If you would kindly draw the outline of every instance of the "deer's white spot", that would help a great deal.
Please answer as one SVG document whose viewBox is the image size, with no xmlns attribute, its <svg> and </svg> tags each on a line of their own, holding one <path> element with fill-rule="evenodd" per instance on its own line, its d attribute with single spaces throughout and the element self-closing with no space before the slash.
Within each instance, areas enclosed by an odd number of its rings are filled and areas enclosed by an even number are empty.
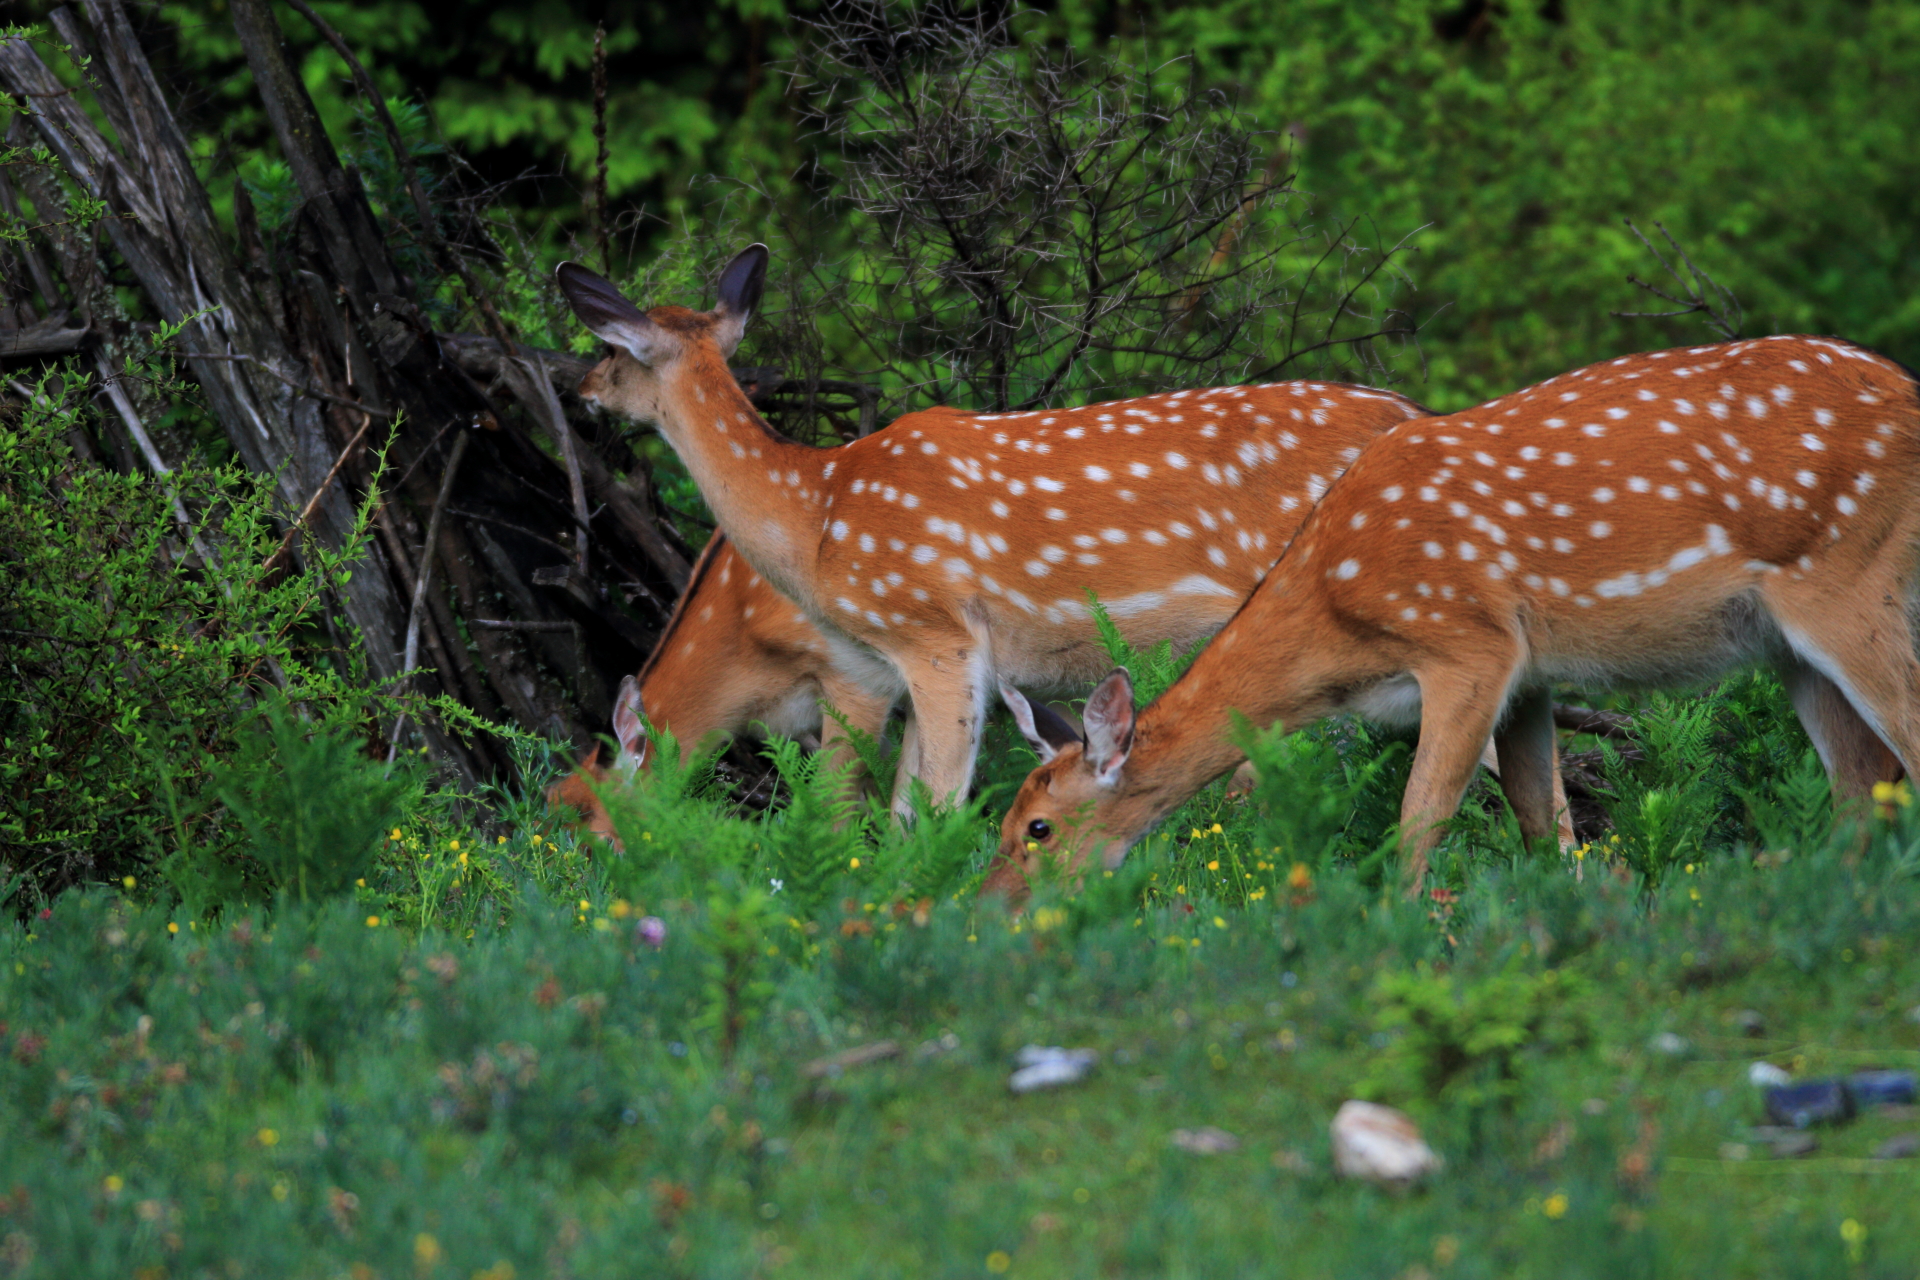
<svg viewBox="0 0 1920 1280">
<path fill-rule="evenodd" d="M 1033 484 L 1036 489 L 1046 492 L 1055 493 L 1062 492 L 1065 487 L 1063 483 L 1044 476 L 1038 476 L 1033 479 Z"/>
<path fill-rule="evenodd" d="M 1355 559 L 1350 558 L 1341 562 L 1332 572 L 1332 576 L 1341 580 L 1349 580 L 1355 577 L 1360 571 L 1360 563 Z"/>
<path fill-rule="evenodd" d="M 848 534 L 849 528 L 845 520 L 836 520 L 830 527 L 830 533 L 835 541 L 844 541 Z"/>
<path fill-rule="evenodd" d="M 1084 468 L 1084 474 L 1089 480 L 1100 482 L 1110 479 L 1111 473 L 1104 467 L 1089 465 Z"/>
<path fill-rule="evenodd" d="M 1176 469 L 1184 469 L 1188 464 L 1188 460 L 1181 454 L 1177 452 L 1170 452 L 1165 455 L 1165 460 L 1168 465 Z"/>
<path fill-rule="evenodd" d="M 1038 559 L 1033 559 L 1025 562 L 1025 569 L 1030 575 L 1038 577 L 1045 576 L 1051 572 L 1050 566 Z"/>
<path fill-rule="evenodd" d="M 938 558 L 938 551 L 930 545 L 921 544 L 914 547 L 910 559 L 919 564 L 930 564 Z"/>
<path fill-rule="evenodd" d="M 1590 536 L 1596 539 L 1602 539 L 1610 536 L 1612 529 L 1609 523 L 1597 521 L 1591 524 L 1589 528 Z"/>
<path fill-rule="evenodd" d="M 1430 558 L 1439 558 L 1444 555 L 1444 549 L 1438 542 L 1432 541 L 1423 542 L 1423 551 Z"/>
<path fill-rule="evenodd" d="M 1856 503 L 1850 496 L 1843 494 L 1838 496 L 1835 502 L 1836 509 L 1840 514 L 1848 516 L 1855 514 L 1858 508 Z"/>
<path fill-rule="evenodd" d="M 1591 496 L 1595 502 L 1608 503 L 1614 499 L 1616 493 L 1611 488 L 1603 486 L 1593 491 Z"/>
</svg>

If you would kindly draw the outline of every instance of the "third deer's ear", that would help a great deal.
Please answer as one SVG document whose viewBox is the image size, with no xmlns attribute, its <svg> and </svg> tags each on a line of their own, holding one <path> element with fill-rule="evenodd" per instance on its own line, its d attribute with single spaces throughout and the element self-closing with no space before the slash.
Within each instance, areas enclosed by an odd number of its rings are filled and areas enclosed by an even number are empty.
<svg viewBox="0 0 1920 1280">
<path fill-rule="evenodd" d="M 590 331 L 643 363 L 651 363 L 660 332 L 650 319 L 623 296 L 611 282 L 577 263 L 568 260 L 556 269 L 556 278 L 576 316 Z"/>
<path fill-rule="evenodd" d="M 999 684 L 999 692 L 1027 741 L 1044 763 L 1051 761 L 1066 746 L 1083 744 L 1081 737 L 1065 719 L 1044 703 L 1032 703 L 1003 679 Z"/>
<path fill-rule="evenodd" d="M 1133 690 L 1129 673 L 1122 667 L 1112 672 L 1089 696 L 1085 714 L 1088 759 L 1099 785 L 1109 787 L 1116 784 L 1134 742 L 1135 710 Z"/>
<path fill-rule="evenodd" d="M 763 296 L 770 253 L 764 245 L 754 244 L 737 254 L 721 273 L 718 290 L 718 301 L 715 311 L 721 321 L 716 336 L 725 353 L 730 355 L 743 337 L 746 323 L 753 312 L 758 309 Z"/>
<path fill-rule="evenodd" d="M 614 735 L 624 755 L 629 756 L 636 768 L 644 762 L 648 745 L 643 700 L 638 683 L 632 675 L 624 677 L 617 695 L 612 718 Z"/>
</svg>

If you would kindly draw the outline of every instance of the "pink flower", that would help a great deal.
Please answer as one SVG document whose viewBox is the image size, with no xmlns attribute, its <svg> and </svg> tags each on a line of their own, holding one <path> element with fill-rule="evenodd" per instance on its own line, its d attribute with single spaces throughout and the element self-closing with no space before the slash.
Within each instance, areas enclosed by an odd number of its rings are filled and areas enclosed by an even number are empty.
<svg viewBox="0 0 1920 1280">
<path fill-rule="evenodd" d="M 635 930 L 635 940 L 657 949 L 663 945 L 666 938 L 667 930 L 663 920 L 655 916 L 645 916 L 637 922 Z"/>
</svg>

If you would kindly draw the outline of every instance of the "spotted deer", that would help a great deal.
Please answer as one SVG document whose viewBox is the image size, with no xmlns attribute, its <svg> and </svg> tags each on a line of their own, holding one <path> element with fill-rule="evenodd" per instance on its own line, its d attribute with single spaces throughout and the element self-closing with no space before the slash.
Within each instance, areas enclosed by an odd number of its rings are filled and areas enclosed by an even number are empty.
<svg viewBox="0 0 1920 1280">
<path fill-rule="evenodd" d="M 1335 713 L 1422 727 L 1401 812 L 1403 877 L 1412 891 L 1495 726 L 1504 787 L 1529 838 L 1547 833 L 1552 683 L 1670 687 L 1708 682 L 1750 661 L 1774 664 L 1843 801 L 1920 764 L 1920 664 L 1914 648 L 1916 546 L 1920 544 L 1920 404 L 1913 375 L 1892 361 L 1841 340 L 1792 336 L 1634 355 L 1575 371 L 1458 414 L 1403 423 L 1382 434 L 1328 491 L 1261 587 L 1172 688 L 1137 715 L 1127 674 L 1115 671 L 1088 701 L 1085 738 L 1070 737 L 1010 700 L 1044 756 L 1006 814 L 992 887 L 1017 892 L 1035 858 L 1047 854 L 1075 866 L 1091 852 L 1109 867 L 1188 796 L 1240 758 L 1229 740 L 1231 710 L 1260 725 L 1304 726 Z"/>
<path fill-rule="evenodd" d="M 1347 384 L 1299 382 L 1186 391 L 1071 409 L 989 413 L 933 408 L 866 438 L 827 450 L 800 445 L 768 427 L 729 374 L 726 362 L 761 296 L 768 254 L 753 245 L 721 273 L 717 309 L 704 313 L 667 305 L 643 314 L 601 277 L 568 262 L 558 278 L 578 318 L 614 349 L 579 386 L 582 398 L 632 419 L 654 422 L 679 455 L 742 557 L 828 636 L 879 659 L 863 677 L 873 698 L 909 697 L 918 733 L 905 747 L 901 777 L 921 777 L 936 801 L 965 796 L 991 689 L 998 678 L 1029 689 L 1086 688 L 1108 668 L 1084 594 L 1093 590 L 1131 643 L 1190 645 L 1218 631 L 1253 588 L 1327 486 L 1375 435 L 1424 411 L 1400 395 Z M 911 813 L 903 788 L 896 788 L 895 809 Z"/>
<path fill-rule="evenodd" d="M 716 532 L 703 550 L 655 648 L 638 674 L 622 680 L 611 720 L 617 750 L 611 763 L 601 764 L 597 745 L 572 773 L 549 788 L 548 800 L 580 810 L 591 832 L 618 844 L 600 791 L 649 767 L 647 723 L 669 731 L 689 750 L 702 750 L 718 739 L 759 726 L 776 735 L 806 740 L 818 737 L 838 766 L 847 762 L 850 746 L 837 721 L 821 712 L 822 701 L 837 709 L 851 727 L 878 738 L 895 699 L 871 695 L 868 686 L 886 683 L 863 669 L 875 663 L 871 655 L 821 633 L 792 603 L 773 590 L 738 554 L 722 532 Z"/>
</svg>

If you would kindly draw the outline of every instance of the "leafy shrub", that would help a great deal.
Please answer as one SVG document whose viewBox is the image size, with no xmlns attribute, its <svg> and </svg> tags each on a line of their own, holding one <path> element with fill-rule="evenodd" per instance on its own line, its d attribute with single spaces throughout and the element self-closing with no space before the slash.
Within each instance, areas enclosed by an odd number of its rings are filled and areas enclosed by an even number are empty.
<svg viewBox="0 0 1920 1280">
<path fill-rule="evenodd" d="M 1589 1033 L 1581 1007 L 1581 980 L 1550 968 L 1534 975 L 1511 969 L 1472 982 L 1422 971 L 1382 973 L 1373 987 L 1374 1027 L 1393 1039 L 1357 1088 L 1364 1097 L 1433 1101 L 1448 1098 L 1469 1109 L 1512 1102 L 1523 1086 L 1525 1055 L 1532 1051 L 1547 1052 L 1581 1042 Z"/>
<path fill-rule="evenodd" d="M 5 648 L 5 677 L 0 679 L 0 877 L 21 876 L 36 899 L 84 881 L 118 881 L 168 853 L 207 868 L 236 856 L 245 831 L 227 819 L 211 788 L 217 769 L 249 740 L 257 706 L 269 691 L 326 722 L 350 727 L 370 712 L 388 718 L 404 704 L 372 686 L 353 655 L 313 646 L 324 593 L 359 558 L 361 541 L 335 552 L 305 544 L 303 566 L 276 578 L 261 568 L 279 544 L 270 479 L 235 470 L 183 469 L 166 478 L 118 474 L 83 462 L 68 443 L 89 414 L 87 380 L 72 370 L 42 379 L 31 401 L 0 414 L 0 642 Z M 457 725 L 476 726 L 471 714 L 445 700 L 434 709 Z M 165 370 L 150 362 L 128 373 L 161 378 Z"/>
</svg>

